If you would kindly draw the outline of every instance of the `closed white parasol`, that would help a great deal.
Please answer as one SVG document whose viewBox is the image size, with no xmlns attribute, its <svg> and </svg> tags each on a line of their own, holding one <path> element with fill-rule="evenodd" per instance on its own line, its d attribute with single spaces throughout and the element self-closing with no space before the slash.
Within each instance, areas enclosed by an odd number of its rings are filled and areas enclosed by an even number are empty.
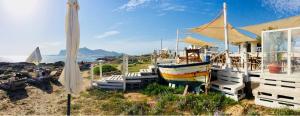
<svg viewBox="0 0 300 116">
<path fill-rule="evenodd" d="M 82 88 L 81 84 L 82 80 L 80 76 L 80 70 L 77 61 L 77 57 L 80 39 L 80 33 L 78 15 L 79 5 L 77 0 L 68 0 L 67 5 L 66 23 L 65 27 L 66 35 L 66 58 L 64 70 L 64 85 L 68 94 L 68 104 L 67 115 L 70 115 L 70 102 L 71 94 L 78 94 Z"/>
<path fill-rule="evenodd" d="M 77 62 L 77 57 L 80 39 L 80 32 L 79 27 L 78 12 L 79 8 L 78 1 L 76 0 L 68 0 L 67 6 L 66 23 L 65 27 L 66 31 L 66 58 L 64 72 L 64 85 L 66 89 L 67 92 L 71 94 L 72 93 L 76 94 L 80 92 L 81 88 L 81 83 L 82 79 L 80 76 L 80 71 L 79 66 Z"/>
</svg>

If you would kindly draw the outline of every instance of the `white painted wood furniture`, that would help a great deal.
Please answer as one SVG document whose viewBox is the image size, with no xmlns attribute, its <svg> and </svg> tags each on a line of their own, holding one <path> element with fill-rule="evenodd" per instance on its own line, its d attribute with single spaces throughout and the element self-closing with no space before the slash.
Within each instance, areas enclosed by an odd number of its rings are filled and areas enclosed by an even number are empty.
<svg viewBox="0 0 300 116">
<path fill-rule="evenodd" d="M 226 95 L 226 96 L 231 98 L 237 101 L 245 97 L 244 89 L 245 85 L 243 79 L 244 81 L 244 74 L 240 72 L 236 71 L 224 70 L 219 70 L 217 73 L 217 80 L 211 82 L 211 88 L 215 90 L 219 91 Z"/>
</svg>

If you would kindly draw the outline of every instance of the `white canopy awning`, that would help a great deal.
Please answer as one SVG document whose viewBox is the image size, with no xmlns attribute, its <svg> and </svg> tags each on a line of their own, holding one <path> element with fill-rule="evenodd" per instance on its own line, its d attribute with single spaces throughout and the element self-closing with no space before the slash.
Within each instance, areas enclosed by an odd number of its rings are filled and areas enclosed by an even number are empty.
<svg viewBox="0 0 300 116">
<path fill-rule="evenodd" d="M 213 21 L 195 28 L 194 27 L 191 31 L 199 34 L 205 36 L 212 38 L 218 39 L 219 40 L 224 41 L 225 36 L 224 35 L 224 17 L 223 13 L 214 20 Z M 256 39 L 251 38 L 241 33 L 237 30 L 230 24 L 228 22 L 228 38 L 230 43 L 239 43 L 252 41 L 256 41 Z"/>
<path fill-rule="evenodd" d="M 181 42 L 187 43 L 193 45 L 202 46 L 200 47 L 207 46 L 211 46 L 209 47 L 214 46 L 214 44 L 207 42 L 194 38 L 190 36 L 188 36 L 180 41 L 183 41 Z"/>
<path fill-rule="evenodd" d="M 295 17 L 291 17 L 283 19 L 278 20 L 265 23 L 254 25 L 243 27 L 240 29 L 246 30 L 255 34 L 261 36 L 261 32 L 267 30 L 274 29 L 278 29 L 287 28 L 296 27 L 300 26 L 300 16 L 293 16 Z"/>
</svg>

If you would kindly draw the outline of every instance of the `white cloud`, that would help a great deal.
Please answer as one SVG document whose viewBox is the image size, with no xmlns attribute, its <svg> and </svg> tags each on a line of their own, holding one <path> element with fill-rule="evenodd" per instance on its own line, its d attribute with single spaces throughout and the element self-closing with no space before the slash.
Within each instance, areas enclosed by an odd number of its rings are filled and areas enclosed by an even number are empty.
<svg viewBox="0 0 300 116">
<path fill-rule="evenodd" d="M 166 15 L 171 12 L 182 12 L 186 10 L 186 6 L 182 5 L 172 4 L 168 2 L 165 2 L 161 4 L 157 7 L 159 7 L 158 11 L 158 15 L 156 16 L 162 16 Z"/>
<path fill-rule="evenodd" d="M 185 11 L 185 6 L 181 5 L 172 4 L 168 3 L 165 3 L 161 5 L 162 10 L 165 11 Z"/>
<path fill-rule="evenodd" d="M 130 11 L 136 8 L 137 7 L 142 5 L 146 3 L 147 2 L 152 1 L 150 0 L 129 0 L 127 3 L 119 7 L 117 10 L 121 10 L 125 9 L 126 11 Z"/>
<path fill-rule="evenodd" d="M 109 31 L 105 32 L 100 35 L 96 36 L 96 38 L 103 39 L 101 38 L 106 38 L 112 36 L 120 34 L 120 32 L 115 30 L 111 31 Z"/>
<path fill-rule="evenodd" d="M 269 7 L 270 8 L 276 12 L 277 13 L 284 14 L 282 15 L 289 14 L 299 14 L 300 12 L 300 0 L 263 0 L 262 5 L 265 6 Z"/>
</svg>

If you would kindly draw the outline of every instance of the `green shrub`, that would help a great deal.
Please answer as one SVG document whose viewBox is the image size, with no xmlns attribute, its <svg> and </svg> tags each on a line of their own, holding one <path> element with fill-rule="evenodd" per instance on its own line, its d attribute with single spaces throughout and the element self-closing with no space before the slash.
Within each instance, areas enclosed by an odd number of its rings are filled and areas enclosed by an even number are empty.
<svg viewBox="0 0 300 116">
<path fill-rule="evenodd" d="M 178 94 L 183 94 L 185 87 L 183 86 L 178 86 L 180 87 L 176 87 L 173 92 L 173 93 Z"/>
<path fill-rule="evenodd" d="M 124 114 L 124 112 L 127 108 L 129 106 L 127 102 L 124 99 L 120 98 L 110 98 L 109 100 L 101 104 L 101 110 L 108 112 L 106 114 L 114 115 L 119 114 Z"/>
<path fill-rule="evenodd" d="M 234 100 L 230 99 L 219 93 L 209 93 L 208 95 L 202 94 L 198 95 L 192 94 L 188 95 L 178 103 L 179 105 L 179 109 L 184 111 L 189 110 L 194 114 L 196 115 L 206 113 L 212 113 L 230 104 L 231 105 L 236 103 Z"/>
<path fill-rule="evenodd" d="M 173 115 L 178 115 L 183 114 L 179 112 L 178 107 L 178 101 L 180 101 L 180 99 L 183 99 L 177 95 L 169 93 L 167 94 L 162 94 L 158 96 L 158 100 L 156 106 L 152 110 L 151 114 L 160 115 L 158 114 Z"/>
<path fill-rule="evenodd" d="M 111 65 L 105 64 L 103 65 L 102 66 L 102 71 L 103 73 L 115 71 L 119 70 L 115 67 Z M 94 73 L 94 74 L 99 75 L 100 74 L 100 70 L 98 66 L 93 69 Z"/>
<path fill-rule="evenodd" d="M 134 102 L 128 101 L 123 97 L 123 92 L 117 91 L 106 91 L 98 89 L 90 89 L 86 92 L 82 93 L 81 95 L 87 98 L 88 97 L 93 99 L 100 100 L 98 106 L 104 114 L 111 115 L 167 115 L 181 115 L 185 112 L 190 112 L 194 115 L 207 114 L 211 114 L 216 111 L 222 110 L 224 107 L 238 103 L 233 100 L 224 96 L 220 93 L 209 93 L 208 95 L 202 94 L 197 95 L 195 94 L 189 94 L 186 96 L 182 96 L 178 94 L 173 93 L 182 93 L 184 87 L 179 87 L 178 89 L 174 89 L 167 86 L 165 86 L 154 83 L 146 87 L 143 92 L 149 95 L 155 95 L 156 100 L 157 102 L 154 107 L 151 108 L 149 104 L 146 103 L 146 101 L 138 102 Z M 298 114 L 289 110 L 274 110 L 274 114 Z M 248 115 L 254 115 L 258 113 L 252 112 L 248 111 Z"/>
<path fill-rule="evenodd" d="M 143 102 L 129 102 L 129 106 L 126 110 L 126 114 L 129 115 L 144 115 L 149 114 L 150 108 L 149 103 L 148 105 L 145 101 Z"/>
<path fill-rule="evenodd" d="M 175 88 L 171 88 L 167 86 L 162 85 L 155 83 L 148 85 L 142 92 L 147 95 L 154 95 L 167 94 L 171 93 L 176 94 L 182 94 L 184 90 L 184 87 L 180 87 L 173 89 Z"/>
<path fill-rule="evenodd" d="M 110 99 L 102 104 L 101 105 L 101 110 L 108 112 L 105 114 L 120 115 L 118 114 L 133 115 L 144 115 L 148 114 L 150 110 L 150 106 L 145 102 L 134 102 L 126 101 L 125 99 L 119 98 L 110 98 Z"/>
</svg>

